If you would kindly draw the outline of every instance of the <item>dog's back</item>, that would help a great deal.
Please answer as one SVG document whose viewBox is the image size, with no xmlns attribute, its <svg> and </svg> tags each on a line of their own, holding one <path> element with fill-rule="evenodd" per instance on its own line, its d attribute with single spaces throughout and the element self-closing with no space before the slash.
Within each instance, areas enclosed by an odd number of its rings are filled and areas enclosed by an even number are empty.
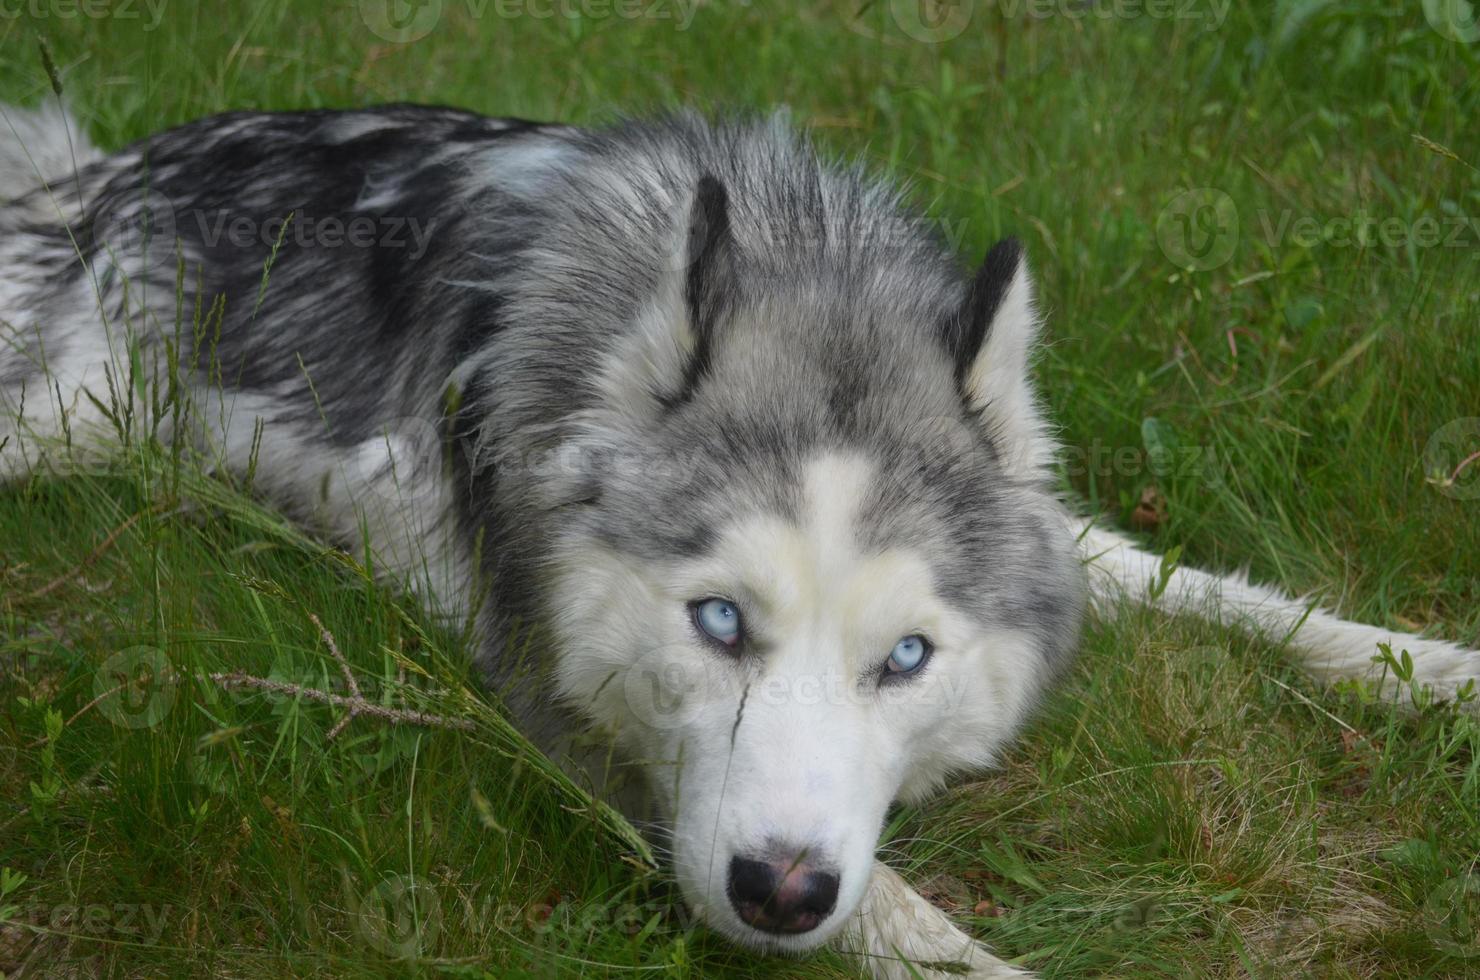
<svg viewBox="0 0 1480 980">
<path fill-rule="evenodd" d="M 391 106 L 358 112 L 236 113 L 211 117 L 153 136 L 99 161 L 77 134 L 83 167 L 74 175 L 61 146 L 64 118 L 58 111 L 30 113 L 0 152 L 18 158 L 34 140 L 42 150 L 15 172 L 24 191 L 0 215 L 7 238 L 23 237 L 6 265 L 8 279 L 21 272 L 29 286 L 0 305 L 13 333 L 31 353 L 31 380 L 39 379 L 41 349 L 53 373 L 62 371 L 106 329 L 119 347 L 129 339 L 153 346 L 180 326 L 199 327 L 194 310 L 177 310 L 177 285 L 191 302 L 222 302 L 219 321 L 197 340 L 188 329 L 183 339 L 202 359 L 213 358 L 227 386 L 279 396 L 283 412 L 328 413 L 326 433 L 338 444 L 358 443 L 373 431 L 378 418 L 405 415 L 424 407 L 411 392 L 432 389 L 457 357 L 458 327 L 475 321 L 492 300 L 468 290 L 447 289 L 413 271 L 418 264 L 456 276 L 460 257 L 437 254 L 467 242 L 456 227 L 487 205 L 464 176 L 480 151 L 538 128 L 515 120 L 492 120 L 453 110 Z M 303 401 L 305 372 L 320 390 L 320 406 Z M 10 360 L 12 385 L 25 362 Z"/>
<path fill-rule="evenodd" d="M 73 466 L 57 449 L 97 459 L 106 446 L 145 432 L 198 444 L 211 464 L 254 475 L 254 488 L 346 544 L 370 534 L 386 568 L 453 612 L 461 608 L 467 571 L 456 537 L 451 496 L 439 465 L 444 391 L 450 371 L 497 312 L 498 296 L 449 284 L 479 277 L 466 228 L 501 192 L 468 178 L 491 148 L 523 145 L 559 129 L 440 108 L 389 106 L 357 112 L 234 113 L 206 118 L 147 138 L 108 156 L 98 154 L 62 110 L 6 111 L 14 126 L 0 137 L 9 201 L 0 205 L 0 408 L 0 475 Z M 180 417 L 148 418 L 167 388 L 190 404 L 188 431 L 170 432 Z"/>
</svg>

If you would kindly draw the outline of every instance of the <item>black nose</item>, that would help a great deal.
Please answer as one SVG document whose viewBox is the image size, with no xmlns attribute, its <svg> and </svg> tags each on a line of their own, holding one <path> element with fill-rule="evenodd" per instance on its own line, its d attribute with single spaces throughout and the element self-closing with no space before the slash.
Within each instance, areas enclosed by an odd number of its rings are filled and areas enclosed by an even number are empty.
<svg viewBox="0 0 1480 980">
<path fill-rule="evenodd" d="M 802 933 L 816 928 L 834 908 L 839 888 L 839 877 L 832 872 L 819 870 L 804 860 L 795 858 L 758 860 L 736 856 L 731 862 L 729 872 L 729 896 L 738 916 L 748 924 L 763 931 L 780 934 Z"/>
</svg>

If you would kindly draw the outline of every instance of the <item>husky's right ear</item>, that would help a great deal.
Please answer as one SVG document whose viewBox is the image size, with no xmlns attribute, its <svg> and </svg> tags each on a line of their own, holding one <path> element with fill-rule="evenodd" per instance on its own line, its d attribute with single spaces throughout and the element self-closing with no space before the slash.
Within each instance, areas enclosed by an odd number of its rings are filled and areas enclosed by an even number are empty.
<svg viewBox="0 0 1480 980">
<path fill-rule="evenodd" d="M 1034 301 L 1033 282 L 1019 241 L 1009 237 L 990 249 L 968 287 L 962 305 L 943 329 L 959 392 L 968 409 L 981 417 L 1009 468 L 1025 474 L 1039 469 L 1051 459 L 1053 450 L 1031 378 L 1031 356 L 1036 348 L 1039 320 Z"/>
</svg>

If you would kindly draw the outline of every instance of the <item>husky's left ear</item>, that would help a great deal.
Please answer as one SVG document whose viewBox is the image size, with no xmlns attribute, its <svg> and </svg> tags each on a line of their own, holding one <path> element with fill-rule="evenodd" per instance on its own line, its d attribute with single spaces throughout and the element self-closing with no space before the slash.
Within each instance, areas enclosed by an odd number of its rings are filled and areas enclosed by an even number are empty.
<svg viewBox="0 0 1480 980">
<path fill-rule="evenodd" d="M 690 212 L 685 244 L 683 289 L 690 343 L 682 386 L 673 399 L 677 401 L 685 400 L 709 370 L 714 332 L 718 321 L 735 298 L 737 279 L 735 268 L 735 246 L 730 223 L 728 195 L 722 182 L 706 173 L 698 182 Z"/>
<path fill-rule="evenodd" d="M 1036 346 L 1039 322 L 1034 303 L 1034 287 L 1021 245 L 1015 238 L 1007 238 L 992 247 L 969 285 L 962 306 L 944 328 L 946 342 L 953 364 L 957 386 L 968 408 L 982 416 L 1005 459 L 1013 469 L 1036 470 L 1053 454 L 1030 375 L 1031 357 Z"/>
<path fill-rule="evenodd" d="M 689 400 L 711 370 L 716 334 L 739 295 L 737 248 L 732 230 L 728 195 L 722 182 L 707 173 L 697 181 L 690 205 L 674 223 L 672 246 L 658 255 L 662 266 L 652 295 L 639 311 L 632 330 L 620 339 L 601 380 L 604 406 L 631 421 L 644 422 Z"/>
</svg>

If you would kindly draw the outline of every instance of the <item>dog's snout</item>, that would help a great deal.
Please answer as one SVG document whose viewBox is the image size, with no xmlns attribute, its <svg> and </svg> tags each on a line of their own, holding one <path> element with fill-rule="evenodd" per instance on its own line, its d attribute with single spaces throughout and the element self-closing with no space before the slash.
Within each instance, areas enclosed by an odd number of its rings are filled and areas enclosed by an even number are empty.
<svg viewBox="0 0 1480 980">
<path fill-rule="evenodd" d="M 729 897 L 739 917 L 754 928 L 770 933 L 791 934 L 807 932 L 817 927 L 835 907 L 839 888 L 838 874 L 819 869 L 805 860 L 797 858 L 757 859 L 736 856 L 731 862 L 729 872 Z"/>
</svg>

